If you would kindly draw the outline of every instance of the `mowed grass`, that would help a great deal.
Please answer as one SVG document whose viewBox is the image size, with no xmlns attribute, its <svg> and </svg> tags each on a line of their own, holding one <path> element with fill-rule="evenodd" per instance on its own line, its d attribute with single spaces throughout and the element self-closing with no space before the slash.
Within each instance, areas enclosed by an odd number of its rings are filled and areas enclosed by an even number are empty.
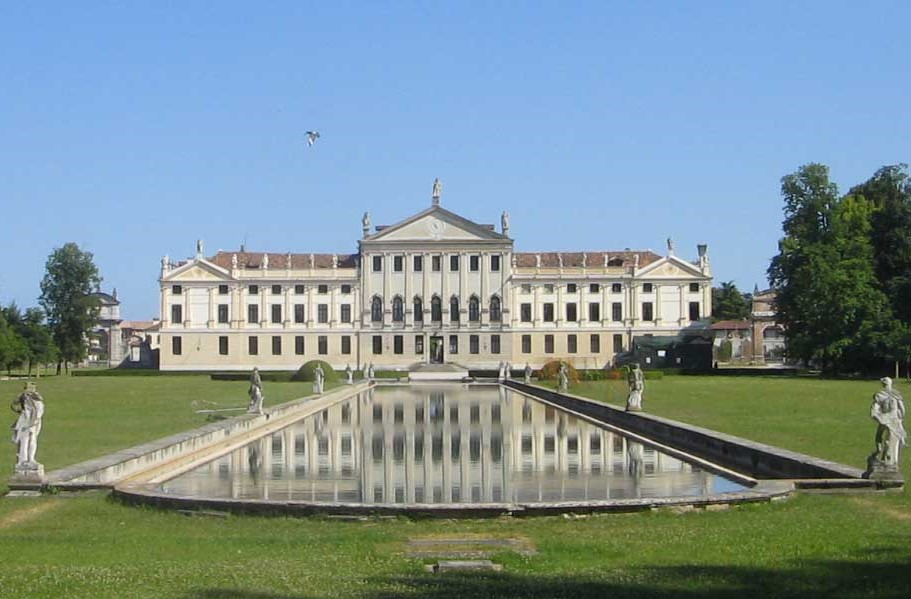
<svg viewBox="0 0 911 599">
<path fill-rule="evenodd" d="M 0 595 L 29 596 L 310 598 L 315 597 L 625 597 L 911 597 L 911 512 L 904 493 L 819 495 L 806 493 L 784 502 L 737 507 L 723 512 L 659 512 L 584 517 L 506 518 L 487 520 L 410 520 L 401 518 L 348 522 L 325 518 L 191 517 L 156 509 L 124 507 L 97 492 L 82 495 L 0 500 Z M 670 377 L 647 383 L 644 405 L 649 411 L 862 467 L 875 429 L 869 418 L 869 399 L 878 384 L 840 381 Z M 245 405 L 245 383 L 214 383 L 203 377 L 153 377 L 140 379 L 48 379 L 40 384 L 49 406 L 38 458 L 51 468 L 110 451 L 109 432 L 130 445 L 201 424 L 188 403 L 200 398 Z M 438 576 L 423 572 L 424 559 L 407 557 L 404 543 L 412 537 L 448 537 L 467 534 L 528 539 L 538 550 L 532 557 L 506 552 L 493 557 L 506 568 L 501 573 Z M 625 385 L 601 382 L 576 386 L 571 391 L 623 404 Z M 267 400 L 278 401 L 284 392 L 278 383 L 266 385 Z M 11 398 L 19 386 L 1 383 L 0 392 Z M 288 384 L 288 398 L 300 395 L 301 385 Z M 51 427 L 53 417 L 82 419 Z M 129 420 L 125 431 L 114 431 L 123 419 Z"/>
</svg>

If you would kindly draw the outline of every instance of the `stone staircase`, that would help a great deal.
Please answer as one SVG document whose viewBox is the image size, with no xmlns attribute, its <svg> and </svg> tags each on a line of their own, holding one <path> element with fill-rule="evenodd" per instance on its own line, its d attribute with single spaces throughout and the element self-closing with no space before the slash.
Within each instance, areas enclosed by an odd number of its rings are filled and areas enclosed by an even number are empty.
<svg viewBox="0 0 911 599">
<path fill-rule="evenodd" d="M 468 377 L 469 373 L 468 369 L 456 364 L 451 363 L 443 364 L 425 364 L 421 363 L 412 366 L 409 370 L 409 381 L 414 382 L 432 381 L 436 382 L 440 381 L 459 382 Z"/>
</svg>

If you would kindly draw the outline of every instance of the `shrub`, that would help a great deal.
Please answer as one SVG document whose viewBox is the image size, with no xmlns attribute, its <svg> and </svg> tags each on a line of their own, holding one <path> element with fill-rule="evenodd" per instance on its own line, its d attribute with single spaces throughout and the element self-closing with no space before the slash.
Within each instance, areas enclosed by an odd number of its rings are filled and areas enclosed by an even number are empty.
<svg viewBox="0 0 911 599">
<path fill-rule="evenodd" d="M 338 381 L 338 374 L 327 362 L 320 360 L 311 360 L 302 365 L 298 370 L 291 378 L 292 381 L 300 381 L 313 382 L 315 377 L 314 374 L 317 363 L 322 367 L 325 382 Z"/>
<path fill-rule="evenodd" d="M 557 380 L 557 375 L 562 361 L 556 360 L 548 362 L 538 371 L 535 374 L 539 380 Z M 566 365 L 568 370 L 568 378 L 571 383 L 577 383 L 580 379 L 579 371 L 574 368 L 569 362 L 563 361 Z"/>
</svg>

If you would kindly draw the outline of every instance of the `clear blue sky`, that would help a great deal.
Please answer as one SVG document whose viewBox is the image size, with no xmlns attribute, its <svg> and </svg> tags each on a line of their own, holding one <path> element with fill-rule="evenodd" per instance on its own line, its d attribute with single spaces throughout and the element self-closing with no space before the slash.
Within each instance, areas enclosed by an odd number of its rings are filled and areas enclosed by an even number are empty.
<svg viewBox="0 0 911 599">
<path fill-rule="evenodd" d="M 443 205 L 475 221 L 494 223 L 507 209 L 517 250 L 663 249 L 666 236 L 676 239 L 678 254 L 694 260 L 696 243 L 707 242 L 717 282 L 732 280 L 744 291 L 765 283 L 765 272 L 781 233 L 780 177 L 811 161 L 826 163 L 843 192 L 884 165 L 911 160 L 911 3 L 903 2 L 468 2 L 256 3 L 204 2 L 7 2 L 0 10 L 0 191 L 2 211 L 0 302 L 35 306 L 47 255 L 70 240 L 93 253 L 107 290 L 117 287 L 127 320 L 157 317 L 160 256 L 188 257 L 201 237 L 208 253 L 245 244 L 254 251 L 355 252 L 362 212 L 370 210 L 374 224 L 390 224 L 428 206 L 432 180 L 444 181 Z M 316 147 L 306 149 L 303 133 L 312 128 L 323 134 Z"/>
</svg>

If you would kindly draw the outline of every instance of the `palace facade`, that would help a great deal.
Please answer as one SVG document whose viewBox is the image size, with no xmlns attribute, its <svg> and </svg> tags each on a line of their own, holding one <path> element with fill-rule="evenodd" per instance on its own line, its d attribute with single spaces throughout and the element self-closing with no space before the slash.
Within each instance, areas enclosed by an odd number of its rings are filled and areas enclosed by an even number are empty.
<svg viewBox="0 0 911 599">
<path fill-rule="evenodd" d="M 502 362 L 539 367 L 549 360 L 564 359 L 578 368 L 604 368 L 639 335 L 677 335 L 682 329 L 706 327 L 711 308 L 711 272 L 705 245 L 698 246 L 698 258 L 692 262 L 676 257 L 671 241 L 664 257 L 650 251 L 515 252 L 507 214 L 502 215 L 500 228 L 473 222 L 439 206 L 439 187 L 435 185 L 432 206 L 394 225 L 371 228 L 369 214 L 365 214 L 357 254 L 278 253 L 241 251 L 204 256 L 200 241 L 195 258 L 176 264 L 163 257 L 160 280 L 161 298 L 160 369 L 169 370 L 294 370 L 310 359 L 323 359 L 339 370 L 373 363 L 377 369 L 407 369 L 419 364 L 450 363 L 469 368 L 496 368 Z"/>
</svg>

